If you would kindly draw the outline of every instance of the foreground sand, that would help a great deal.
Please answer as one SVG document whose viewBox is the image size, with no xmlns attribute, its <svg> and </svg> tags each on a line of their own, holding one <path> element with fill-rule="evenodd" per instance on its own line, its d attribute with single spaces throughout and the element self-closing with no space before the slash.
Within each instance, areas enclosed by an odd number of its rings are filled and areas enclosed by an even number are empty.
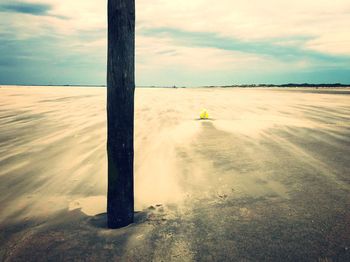
<svg viewBox="0 0 350 262">
<path fill-rule="evenodd" d="M 107 230 L 105 220 L 106 171 L 105 140 L 105 90 L 100 88 L 37 87 L 2 87 L 0 93 L 0 261 L 45 261 L 50 260 L 113 261 L 350 261 L 350 90 L 249 89 L 136 89 L 135 171 L 136 223 L 121 230 Z M 207 108 L 212 119 L 208 121 L 197 121 L 201 108 Z"/>
</svg>

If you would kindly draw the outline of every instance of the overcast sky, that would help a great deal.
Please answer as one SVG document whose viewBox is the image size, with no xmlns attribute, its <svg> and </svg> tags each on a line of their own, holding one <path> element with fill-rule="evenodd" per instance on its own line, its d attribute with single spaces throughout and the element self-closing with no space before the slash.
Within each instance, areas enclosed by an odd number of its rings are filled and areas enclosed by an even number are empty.
<svg viewBox="0 0 350 262">
<path fill-rule="evenodd" d="M 217 85 L 248 83 L 304 83 L 340 82 L 350 84 L 350 0 L 344 0 L 212 0 L 136 0 L 137 17 L 136 30 L 136 85 Z M 22 1 L 0 0 L 0 84 L 106 84 L 106 0 L 28 0 Z"/>
</svg>

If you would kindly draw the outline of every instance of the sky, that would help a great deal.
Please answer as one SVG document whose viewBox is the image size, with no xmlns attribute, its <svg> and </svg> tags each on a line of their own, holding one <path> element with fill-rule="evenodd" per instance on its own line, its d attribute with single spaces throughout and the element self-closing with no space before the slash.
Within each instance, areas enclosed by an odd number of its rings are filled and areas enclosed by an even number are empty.
<svg viewBox="0 0 350 262">
<path fill-rule="evenodd" d="M 136 0 L 136 85 L 141 86 L 191 86 L 270 83 L 274 84 L 289 83 L 339 83 L 350 84 L 350 0 L 264 0 L 140 0 Z M 73 84 L 90 85 L 102 85 L 106 84 L 107 0 L 0 0 L 0 84 L 51 85 Z"/>
</svg>

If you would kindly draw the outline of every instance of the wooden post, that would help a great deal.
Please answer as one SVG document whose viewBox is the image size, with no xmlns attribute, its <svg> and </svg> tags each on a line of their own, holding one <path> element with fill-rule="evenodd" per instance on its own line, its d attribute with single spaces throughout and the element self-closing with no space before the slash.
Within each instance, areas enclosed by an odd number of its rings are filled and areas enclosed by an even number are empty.
<svg viewBox="0 0 350 262">
<path fill-rule="evenodd" d="M 108 185 L 107 206 L 108 228 L 117 228 L 125 226 L 133 222 L 134 210 L 134 180 L 133 176 L 134 148 L 134 93 L 135 89 L 134 72 L 135 42 L 135 0 L 108 0 L 108 51 L 107 74 L 107 123 L 108 127 L 107 136 L 108 169 Z"/>
</svg>

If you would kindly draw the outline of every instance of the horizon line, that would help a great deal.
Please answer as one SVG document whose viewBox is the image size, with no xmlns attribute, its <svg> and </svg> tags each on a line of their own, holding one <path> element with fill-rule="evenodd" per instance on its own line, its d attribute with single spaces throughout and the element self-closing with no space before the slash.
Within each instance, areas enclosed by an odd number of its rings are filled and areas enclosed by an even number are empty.
<svg viewBox="0 0 350 262">
<path fill-rule="evenodd" d="M 217 85 L 161 85 L 135 85 L 135 88 L 141 88 L 145 87 L 156 88 L 178 88 L 199 87 L 206 87 L 210 88 L 219 87 L 350 87 L 350 83 L 347 84 L 343 83 L 285 83 L 281 84 L 263 83 L 259 83 L 257 84 L 239 84 Z M 0 84 L 0 88 L 2 86 L 46 86 L 67 87 L 107 87 L 107 84 Z"/>
</svg>

